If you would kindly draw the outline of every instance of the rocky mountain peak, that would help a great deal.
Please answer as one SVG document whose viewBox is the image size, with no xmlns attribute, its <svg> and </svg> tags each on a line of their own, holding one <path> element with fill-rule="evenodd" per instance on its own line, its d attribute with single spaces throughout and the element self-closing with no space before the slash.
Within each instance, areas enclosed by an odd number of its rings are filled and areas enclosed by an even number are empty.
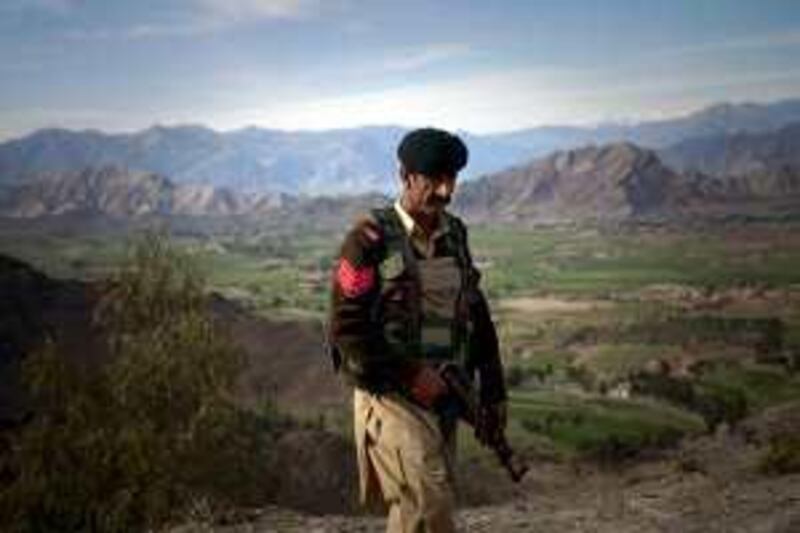
<svg viewBox="0 0 800 533">
<path fill-rule="evenodd" d="M 654 152 L 627 142 L 621 142 L 601 146 L 591 145 L 573 150 L 560 151 L 529 164 L 483 178 L 479 182 L 465 184 L 460 194 L 457 207 L 480 219 L 488 217 L 493 213 L 504 213 L 503 218 L 510 220 L 530 219 L 543 221 L 567 219 L 610 219 L 655 215 L 677 204 L 682 193 L 680 176 L 661 163 Z"/>
</svg>

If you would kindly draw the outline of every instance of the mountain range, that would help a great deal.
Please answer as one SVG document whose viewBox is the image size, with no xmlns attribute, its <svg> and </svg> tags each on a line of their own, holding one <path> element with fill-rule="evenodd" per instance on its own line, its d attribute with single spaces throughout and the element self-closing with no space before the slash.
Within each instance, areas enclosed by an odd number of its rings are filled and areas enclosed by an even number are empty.
<svg viewBox="0 0 800 533">
<path fill-rule="evenodd" d="M 111 165 L 168 176 L 174 185 L 195 184 L 239 191 L 312 195 L 360 194 L 369 191 L 387 194 L 396 190 L 395 147 L 406 130 L 399 127 L 368 127 L 317 132 L 283 131 L 251 127 L 229 132 L 218 132 L 202 126 L 153 127 L 139 132 L 111 134 L 98 131 L 40 130 L 22 138 L 0 144 L 0 184 L 20 184 L 46 172 L 77 172 L 89 167 L 97 169 Z M 522 165 L 556 150 L 566 150 L 585 145 L 627 141 L 648 148 L 661 149 L 702 138 L 769 132 L 800 121 L 800 98 L 768 104 L 719 104 L 678 118 L 627 125 L 609 124 L 592 127 L 540 127 L 509 133 L 482 135 L 460 132 L 470 148 L 470 163 L 461 176 L 468 180 L 510 167 Z"/>
<path fill-rule="evenodd" d="M 500 141 L 536 148 L 539 154 L 592 143 L 597 144 L 626 141 L 649 148 L 662 149 L 685 140 L 728 135 L 743 132 L 755 133 L 772 131 L 791 123 L 800 121 L 800 99 L 791 99 L 767 104 L 744 103 L 740 104 L 724 103 L 716 104 L 676 118 L 627 124 L 606 124 L 595 127 L 546 127 L 529 129 L 498 135 Z"/>
<path fill-rule="evenodd" d="M 558 151 L 529 163 L 460 184 L 453 208 L 471 221 L 488 223 L 529 222 L 543 223 L 582 220 L 606 220 L 679 219 L 691 215 L 767 212 L 780 200 L 781 211 L 800 212 L 800 167 L 781 159 L 777 170 L 766 164 L 756 173 L 713 176 L 694 169 L 686 158 L 687 168 L 680 172 L 665 164 L 655 151 L 625 142 Z M 272 227 L 342 227 L 358 213 L 389 200 L 385 196 L 370 194 L 329 197 L 299 197 L 290 195 L 240 191 L 195 184 L 174 184 L 168 178 L 154 173 L 133 171 L 117 167 L 105 167 L 77 172 L 51 173 L 37 180 L 0 191 L 0 215 L 18 218 L 67 215 L 104 216 L 130 220 L 155 216 L 222 219 L 236 217 Z M 795 129 L 783 129 L 778 132 L 755 137 L 760 147 L 767 135 L 772 135 L 780 145 L 782 137 Z"/>
<path fill-rule="evenodd" d="M 45 172 L 77 171 L 89 167 L 117 166 L 158 173 L 167 176 L 177 184 L 191 183 L 247 191 L 315 195 L 359 194 L 371 191 L 390 192 L 395 187 L 396 171 L 394 151 L 406 130 L 396 127 L 370 127 L 322 132 L 289 132 L 250 128 L 223 134 L 201 126 L 154 127 L 130 134 L 108 134 L 97 131 L 40 130 L 24 138 L 0 144 L 0 183 L 19 183 Z M 528 155 L 523 147 L 486 138 L 464 134 L 471 148 L 472 160 L 470 167 L 472 173 L 496 170 Z"/>
</svg>

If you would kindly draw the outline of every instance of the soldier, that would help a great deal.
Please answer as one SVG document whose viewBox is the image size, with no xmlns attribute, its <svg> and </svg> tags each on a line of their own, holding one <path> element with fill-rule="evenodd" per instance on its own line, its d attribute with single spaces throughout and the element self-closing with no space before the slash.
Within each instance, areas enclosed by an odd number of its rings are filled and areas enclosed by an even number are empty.
<svg viewBox="0 0 800 533">
<path fill-rule="evenodd" d="M 427 128 L 408 132 L 398 147 L 402 193 L 393 204 L 375 210 L 354 225 L 344 239 L 333 277 L 330 333 L 334 363 L 354 389 L 354 425 L 363 505 L 381 500 L 389 507 L 387 532 L 453 532 L 454 480 L 453 466 L 457 418 L 445 408 L 449 388 L 437 369 L 445 363 L 460 365 L 468 376 L 478 376 L 481 409 L 475 435 L 485 443 L 504 430 L 506 415 L 506 394 L 496 335 L 486 300 L 479 288 L 479 274 L 471 259 L 464 222 L 445 210 L 455 189 L 457 174 L 467 163 L 468 150 L 460 138 L 444 131 Z"/>
</svg>

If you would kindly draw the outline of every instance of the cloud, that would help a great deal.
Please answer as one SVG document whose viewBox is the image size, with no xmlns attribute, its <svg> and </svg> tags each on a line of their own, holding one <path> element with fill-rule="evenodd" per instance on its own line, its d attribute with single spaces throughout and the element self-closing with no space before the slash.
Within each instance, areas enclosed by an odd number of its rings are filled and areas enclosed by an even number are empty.
<svg viewBox="0 0 800 533">
<path fill-rule="evenodd" d="M 546 105 L 537 106 L 536 101 L 553 100 L 558 93 L 557 88 L 549 86 L 547 79 L 559 77 L 538 71 L 514 71 L 468 76 L 448 81 L 412 84 L 391 89 L 319 99 L 279 103 L 267 108 L 240 110 L 226 117 L 220 117 L 220 123 L 232 126 L 237 122 L 245 121 L 283 129 L 322 129 L 370 124 L 394 124 L 413 126 L 431 124 L 454 129 L 480 130 L 507 129 L 510 125 L 519 126 L 522 119 L 526 124 L 551 121 L 557 117 L 555 107 Z"/>
<path fill-rule="evenodd" d="M 590 125 L 608 121 L 653 119 L 682 112 L 720 101 L 780 99 L 800 96 L 800 70 L 765 69 L 757 72 L 744 72 L 710 68 L 690 73 L 669 67 L 655 73 L 647 68 L 620 67 L 603 69 L 555 68 L 521 69 L 487 72 L 427 83 L 411 83 L 394 88 L 321 98 L 308 97 L 295 100 L 261 98 L 273 104 L 262 107 L 241 108 L 215 115 L 213 119 L 217 127 L 232 128 L 248 123 L 283 129 L 322 129 L 359 126 L 369 124 L 395 124 L 407 126 L 433 125 L 476 132 L 505 131 L 546 124 Z"/>
<path fill-rule="evenodd" d="M 154 38 L 181 37 L 191 37 L 224 31 L 236 26 L 274 20 L 303 20 L 319 15 L 323 9 L 322 0 L 190 0 L 190 7 L 174 20 L 168 21 L 148 21 L 117 28 L 72 29 L 64 34 L 67 39 L 76 41 L 125 40 L 131 41 Z M 23 0 L 33 2 L 69 2 L 75 0 Z M 325 10 L 343 2 L 343 0 L 326 3 Z"/>
<path fill-rule="evenodd" d="M 367 51 L 367 57 L 355 59 L 341 64 L 331 65 L 318 71 L 310 76 L 321 79 L 335 75 L 338 79 L 361 80 L 383 80 L 382 76 L 393 74 L 405 74 L 470 56 L 472 49 L 468 43 L 448 42 L 443 43 L 431 43 L 410 47 L 383 49 L 377 48 Z"/>
<path fill-rule="evenodd" d="M 388 57 L 381 62 L 377 69 L 385 72 L 401 72 L 417 70 L 428 66 L 450 60 L 458 57 L 467 55 L 470 51 L 469 45 L 462 43 L 440 43 L 421 48 L 406 50 L 395 54 L 387 53 Z"/>
<path fill-rule="evenodd" d="M 73 41 L 93 41 L 118 40 L 133 41 L 152 38 L 169 37 L 189 37 L 211 33 L 222 28 L 221 24 L 210 21 L 198 20 L 188 21 L 173 24 L 159 23 L 143 23 L 115 29 L 102 28 L 88 29 L 76 29 L 65 32 L 63 37 Z"/>
<path fill-rule="evenodd" d="M 196 0 L 197 4 L 210 16 L 230 22 L 237 23 L 247 21 L 270 19 L 300 19 L 309 17 L 319 13 L 322 7 L 322 0 Z"/>
<path fill-rule="evenodd" d="M 800 69 L 789 70 L 769 69 L 759 72 L 743 72 L 708 69 L 704 74 L 681 79 L 680 73 L 669 68 L 654 74 L 651 69 L 616 71 L 556 68 L 485 72 L 438 82 L 419 83 L 383 90 L 315 99 L 312 91 L 301 98 L 288 88 L 281 94 L 267 87 L 261 95 L 244 104 L 247 94 L 239 94 L 219 107 L 186 101 L 143 108 L 34 108 L 16 105 L 0 108 L 0 138 L 46 126 L 89 127 L 112 131 L 141 129 L 155 122 L 172 124 L 201 122 L 217 129 L 237 129 L 247 125 L 294 130 L 341 128 L 380 124 L 411 126 L 430 125 L 479 133 L 506 131 L 548 124 L 588 125 L 611 121 L 632 121 L 660 119 L 683 114 L 720 101 L 773 101 L 800 96 Z M 271 102 L 264 106 L 253 102 Z"/>
</svg>

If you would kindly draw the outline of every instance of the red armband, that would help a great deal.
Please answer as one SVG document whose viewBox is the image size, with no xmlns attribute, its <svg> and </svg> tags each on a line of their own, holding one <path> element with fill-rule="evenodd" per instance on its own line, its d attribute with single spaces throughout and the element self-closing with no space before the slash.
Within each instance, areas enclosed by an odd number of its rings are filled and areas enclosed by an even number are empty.
<svg viewBox="0 0 800 533">
<path fill-rule="evenodd" d="M 373 266 L 354 267 L 347 258 L 341 258 L 336 273 L 336 282 L 340 286 L 344 296 L 351 298 L 359 296 L 367 292 L 374 286 L 376 281 L 375 270 Z"/>
</svg>

